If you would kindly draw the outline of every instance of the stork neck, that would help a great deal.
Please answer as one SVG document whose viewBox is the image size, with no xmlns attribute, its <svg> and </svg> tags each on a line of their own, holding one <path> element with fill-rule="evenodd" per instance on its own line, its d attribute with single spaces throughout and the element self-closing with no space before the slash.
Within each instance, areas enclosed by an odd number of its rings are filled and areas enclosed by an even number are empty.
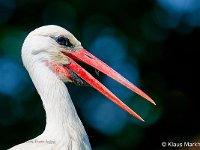
<svg viewBox="0 0 200 150">
<path fill-rule="evenodd" d="M 52 72 L 45 64 L 39 63 L 29 70 L 29 73 L 36 88 L 43 102 L 44 108 L 46 112 L 46 126 L 45 130 L 43 134 L 47 135 L 47 133 L 49 137 L 53 137 L 57 135 L 62 138 L 66 137 L 67 138 L 72 138 L 72 136 L 76 136 L 75 139 L 83 137 L 87 137 L 86 133 L 82 124 L 79 118 L 72 102 L 70 96 L 66 87 L 64 83 L 59 79 L 58 79 L 57 75 Z M 69 134 L 73 133 L 73 135 Z"/>
</svg>

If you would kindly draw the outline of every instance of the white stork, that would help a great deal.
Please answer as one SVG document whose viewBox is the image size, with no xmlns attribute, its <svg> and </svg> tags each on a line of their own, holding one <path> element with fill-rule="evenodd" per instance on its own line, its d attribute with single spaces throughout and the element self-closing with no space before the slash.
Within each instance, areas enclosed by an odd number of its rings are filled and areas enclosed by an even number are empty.
<svg viewBox="0 0 200 150">
<path fill-rule="evenodd" d="M 91 148 L 88 137 L 81 121 L 78 116 L 67 89 L 64 82 L 71 82 L 80 85 L 89 85 L 97 90 L 120 107 L 143 122 L 144 120 L 119 99 L 103 85 L 79 65 L 77 61 L 86 63 L 117 81 L 146 99 L 152 103 L 155 104 L 153 100 L 143 92 L 107 65 L 103 62 L 88 52 L 82 47 L 80 42 L 68 31 L 61 27 L 53 25 L 49 25 L 38 28 L 31 32 L 29 34 L 24 41 L 22 49 L 22 57 L 23 63 L 29 74 L 42 100 L 46 115 L 46 127 L 42 134 L 33 139 L 13 147 L 9 150 L 90 150 Z"/>
</svg>

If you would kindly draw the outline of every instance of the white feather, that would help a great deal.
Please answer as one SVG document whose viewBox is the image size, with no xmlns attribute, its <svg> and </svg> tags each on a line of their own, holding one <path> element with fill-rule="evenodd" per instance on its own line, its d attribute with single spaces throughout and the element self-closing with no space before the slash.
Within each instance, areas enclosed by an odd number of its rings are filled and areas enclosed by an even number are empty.
<svg viewBox="0 0 200 150">
<path fill-rule="evenodd" d="M 59 49 L 54 41 L 50 37 L 50 36 L 62 34 L 66 35 L 75 46 L 81 46 L 79 41 L 75 39 L 73 35 L 66 30 L 60 27 L 56 26 L 45 26 L 35 30 L 29 34 L 25 41 L 23 45 L 22 52 L 22 56 L 23 62 L 43 102 L 43 105 L 46 112 L 46 125 L 45 129 L 43 133 L 37 137 L 28 141 L 13 147 L 9 150 L 89 150 L 91 149 L 88 137 L 82 124 L 78 116 L 69 94 L 67 88 L 63 82 L 48 66 L 45 62 L 52 61 L 52 55 L 59 56 Z"/>
</svg>

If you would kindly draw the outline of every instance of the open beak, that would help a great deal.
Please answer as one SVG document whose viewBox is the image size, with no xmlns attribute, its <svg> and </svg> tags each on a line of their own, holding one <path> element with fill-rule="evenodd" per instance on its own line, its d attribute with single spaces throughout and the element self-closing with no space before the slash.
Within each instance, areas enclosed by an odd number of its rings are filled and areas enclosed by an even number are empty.
<svg viewBox="0 0 200 150">
<path fill-rule="evenodd" d="M 117 105 L 138 119 L 142 121 L 144 121 L 140 116 L 131 109 L 118 98 L 109 90 L 102 84 L 97 80 L 89 73 L 84 69 L 77 63 L 74 61 L 76 60 L 80 61 L 87 64 L 87 65 L 91 66 L 105 74 L 123 85 L 131 90 L 144 98 L 153 104 L 156 105 L 154 101 L 146 94 L 118 73 L 106 64 L 100 60 L 84 49 L 79 49 L 81 50 L 66 52 L 67 51 L 63 51 L 63 54 L 67 55 L 69 57 L 70 61 L 70 63 L 65 66 L 65 67 L 69 69 L 94 88 L 105 96 L 112 101 Z"/>
</svg>

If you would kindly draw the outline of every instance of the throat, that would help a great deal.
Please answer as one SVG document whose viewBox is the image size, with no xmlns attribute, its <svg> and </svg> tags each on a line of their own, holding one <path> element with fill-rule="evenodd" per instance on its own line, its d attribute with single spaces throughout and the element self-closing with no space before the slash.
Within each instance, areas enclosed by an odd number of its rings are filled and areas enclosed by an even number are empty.
<svg viewBox="0 0 200 150">
<path fill-rule="evenodd" d="M 38 66 L 29 70 L 29 73 L 36 88 L 43 102 L 43 104 L 46 114 L 46 125 L 45 130 L 42 135 L 48 136 L 53 138 L 57 138 L 59 136 L 60 139 L 79 138 L 86 136 L 87 137 L 86 133 L 82 124 L 78 116 L 67 89 L 65 85 L 49 68 L 42 64 L 39 64 Z M 75 136 L 76 137 L 71 137 L 71 136 Z"/>
</svg>

